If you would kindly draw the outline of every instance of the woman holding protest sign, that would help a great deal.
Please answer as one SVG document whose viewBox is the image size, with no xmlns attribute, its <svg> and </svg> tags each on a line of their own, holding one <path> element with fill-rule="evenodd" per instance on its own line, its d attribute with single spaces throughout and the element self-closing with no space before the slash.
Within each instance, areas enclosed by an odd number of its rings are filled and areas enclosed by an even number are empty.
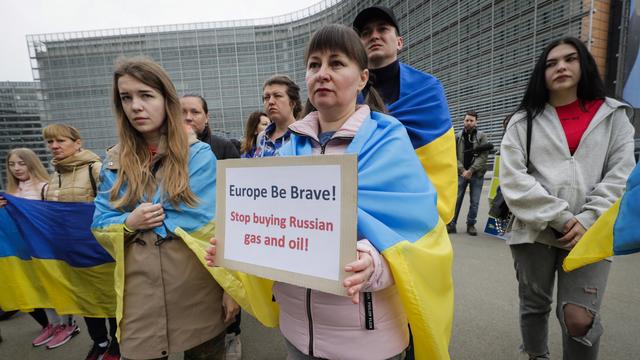
<svg viewBox="0 0 640 360">
<path fill-rule="evenodd" d="M 439 219 L 436 206 L 436 192 L 423 171 L 406 132 L 399 121 L 378 111 L 385 109 L 383 103 L 368 79 L 366 52 L 354 30 L 341 25 L 326 25 L 313 35 L 305 52 L 307 90 L 309 95 L 305 117 L 289 126 L 293 134 L 290 143 L 281 148 L 280 156 L 291 156 L 331 154 L 358 154 L 358 219 L 357 260 L 347 265 L 344 271 L 352 273 L 344 282 L 349 298 L 278 282 L 273 287 L 273 294 L 279 305 L 279 326 L 286 340 L 289 359 L 347 358 L 352 359 L 403 359 L 409 340 L 407 321 L 411 324 L 418 358 L 447 358 L 453 308 L 451 269 L 451 249 L 444 224 Z M 356 97 L 366 86 L 369 90 L 364 105 L 356 105 Z M 215 239 L 205 259 L 213 266 L 215 251 Z M 248 302 L 270 301 L 268 293 L 259 298 L 249 298 Z M 251 305 L 254 310 L 262 307 Z"/>
<path fill-rule="evenodd" d="M 185 359 L 224 359 L 225 321 L 231 321 L 239 308 L 211 276 L 185 242 L 191 236 L 208 238 L 213 230 L 215 207 L 216 169 L 215 158 L 208 146 L 196 139 L 194 134 L 187 132 L 183 124 L 179 99 L 174 86 L 165 70 L 147 57 L 119 59 L 113 78 L 113 102 L 120 143 L 108 150 L 106 165 L 101 174 L 102 179 L 92 227 L 96 237 L 116 259 L 116 286 L 119 295 L 117 313 L 121 331 L 120 338 L 122 354 L 128 359 L 167 359 L 169 353 L 185 351 Z"/>
<path fill-rule="evenodd" d="M 519 107 L 509 121 L 501 144 L 500 185 L 504 197 L 514 217 L 508 242 L 511 250 L 519 286 L 522 351 L 530 359 L 548 359 L 548 319 L 553 299 L 555 277 L 558 283 L 556 315 L 562 327 L 563 359 L 597 359 L 600 336 L 603 331 L 599 313 L 611 263 L 604 260 L 571 272 L 565 272 L 561 267 L 564 259 L 589 227 L 622 195 L 626 180 L 634 166 L 633 147 L 633 128 L 629 121 L 631 110 L 628 105 L 607 97 L 594 59 L 583 42 L 575 38 L 564 38 L 552 42 L 542 52 L 536 63 Z"/>
</svg>

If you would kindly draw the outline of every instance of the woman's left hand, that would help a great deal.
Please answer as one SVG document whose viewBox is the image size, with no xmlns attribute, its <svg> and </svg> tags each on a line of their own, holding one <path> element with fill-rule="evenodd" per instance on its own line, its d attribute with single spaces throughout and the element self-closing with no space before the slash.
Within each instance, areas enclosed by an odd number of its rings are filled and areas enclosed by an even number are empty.
<svg viewBox="0 0 640 360">
<path fill-rule="evenodd" d="M 225 316 L 224 321 L 225 323 L 229 323 L 234 320 L 235 316 L 239 313 L 240 307 L 231 296 L 224 292 L 223 295 L 222 304 L 224 311 Z"/>
<path fill-rule="evenodd" d="M 358 260 L 350 263 L 345 266 L 345 271 L 355 273 L 345 279 L 343 284 L 352 300 L 353 304 L 358 304 L 360 300 L 359 294 L 364 285 L 370 278 L 374 271 L 374 262 L 372 257 L 369 253 L 361 251 L 357 251 Z"/>
<path fill-rule="evenodd" d="M 565 243 L 564 248 L 570 250 L 574 247 L 584 234 L 586 230 L 575 217 L 568 221 L 565 225 L 565 231 L 566 229 L 565 235 L 558 239 L 558 240 Z"/>
</svg>

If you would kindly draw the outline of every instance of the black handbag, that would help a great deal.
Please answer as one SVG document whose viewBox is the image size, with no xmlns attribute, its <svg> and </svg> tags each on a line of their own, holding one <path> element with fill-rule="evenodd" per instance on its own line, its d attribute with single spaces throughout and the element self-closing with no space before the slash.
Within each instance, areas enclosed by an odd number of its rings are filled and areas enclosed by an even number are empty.
<svg viewBox="0 0 640 360">
<path fill-rule="evenodd" d="M 489 215 L 496 219 L 496 226 L 498 227 L 498 231 L 503 234 L 507 231 L 507 227 L 513 216 L 503 196 L 500 186 L 498 186 L 495 196 L 491 204 Z M 527 115 L 527 128 L 526 151 L 526 163 L 527 173 L 530 173 L 529 164 L 529 157 L 531 145 L 531 138 L 532 118 Z"/>
<path fill-rule="evenodd" d="M 499 219 L 505 219 L 509 217 L 510 211 L 508 206 L 502 194 L 500 187 L 498 186 L 496 194 L 492 202 L 491 207 L 489 211 L 489 215 L 494 218 Z"/>
</svg>

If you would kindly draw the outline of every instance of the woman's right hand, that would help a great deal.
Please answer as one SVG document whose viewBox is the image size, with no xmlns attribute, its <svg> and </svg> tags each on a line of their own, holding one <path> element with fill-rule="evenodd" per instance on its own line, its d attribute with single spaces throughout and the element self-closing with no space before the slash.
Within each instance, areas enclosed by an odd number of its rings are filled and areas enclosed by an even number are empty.
<svg viewBox="0 0 640 360">
<path fill-rule="evenodd" d="M 0 196 L 0 208 L 1 208 L 7 205 L 8 202 L 7 201 L 4 197 Z"/>
<path fill-rule="evenodd" d="M 125 221 L 125 225 L 130 229 L 134 231 L 152 229 L 161 225 L 165 218 L 164 211 L 161 204 L 142 203 L 131 212 Z"/>
<path fill-rule="evenodd" d="M 215 267 L 216 244 L 217 242 L 215 238 L 211 238 L 209 242 L 211 245 L 206 251 L 205 259 L 208 267 Z"/>
</svg>

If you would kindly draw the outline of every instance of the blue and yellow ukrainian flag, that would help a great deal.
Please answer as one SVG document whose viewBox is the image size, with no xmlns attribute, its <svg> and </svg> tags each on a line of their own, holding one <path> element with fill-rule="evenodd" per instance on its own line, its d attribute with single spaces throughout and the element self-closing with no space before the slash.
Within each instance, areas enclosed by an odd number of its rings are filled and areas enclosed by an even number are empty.
<svg viewBox="0 0 640 360">
<path fill-rule="evenodd" d="M 564 271 L 571 271 L 586 265 L 594 263 L 614 255 L 625 255 L 640 252 L 640 208 L 640 164 L 633 171 L 628 179 L 626 192 L 621 199 L 615 202 L 611 208 L 602 215 L 584 235 L 564 260 L 563 267 Z"/>
<path fill-rule="evenodd" d="M 406 137 L 406 131 L 396 119 L 380 113 L 372 113 L 371 118 L 365 121 L 346 151 L 358 155 L 358 201 L 357 230 L 362 237 L 368 239 L 385 258 L 390 266 L 413 334 L 416 359 L 449 359 L 448 350 L 453 314 L 452 248 L 443 222 L 439 217 L 436 204 L 436 190 L 421 170 L 421 165 Z M 276 326 L 278 321 L 278 307 L 272 300 L 272 281 L 236 272 L 234 288 L 242 288 L 238 291 L 244 299 L 235 298 L 244 309 L 250 312 L 266 326 Z M 280 155 L 285 156 L 312 155 L 311 140 L 293 135 L 290 143 L 281 148 Z"/>
<path fill-rule="evenodd" d="M 90 230 L 94 205 L 90 203 L 70 203 L 30 200 L 2 194 L 8 201 L 8 205 L 0 210 L 0 295 L 0 307 L 4 310 L 21 310 L 28 311 L 35 308 L 53 308 L 60 314 L 73 314 L 94 317 L 113 317 L 116 307 L 113 276 L 114 260 L 96 240 Z"/>
<path fill-rule="evenodd" d="M 439 214 L 445 223 L 450 222 L 454 216 L 457 193 L 457 180 L 458 176 L 457 165 L 455 135 L 453 130 L 448 106 L 443 87 L 438 79 L 403 63 L 400 63 L 400 92 L 399 99 L 395 102 L 387 105 L 389 114 L 400 121 L 404 125 L 411 140 L 414 149 L 424 169 L 436 190 L 438 195 L 437 204 Z"/>
</svg>

